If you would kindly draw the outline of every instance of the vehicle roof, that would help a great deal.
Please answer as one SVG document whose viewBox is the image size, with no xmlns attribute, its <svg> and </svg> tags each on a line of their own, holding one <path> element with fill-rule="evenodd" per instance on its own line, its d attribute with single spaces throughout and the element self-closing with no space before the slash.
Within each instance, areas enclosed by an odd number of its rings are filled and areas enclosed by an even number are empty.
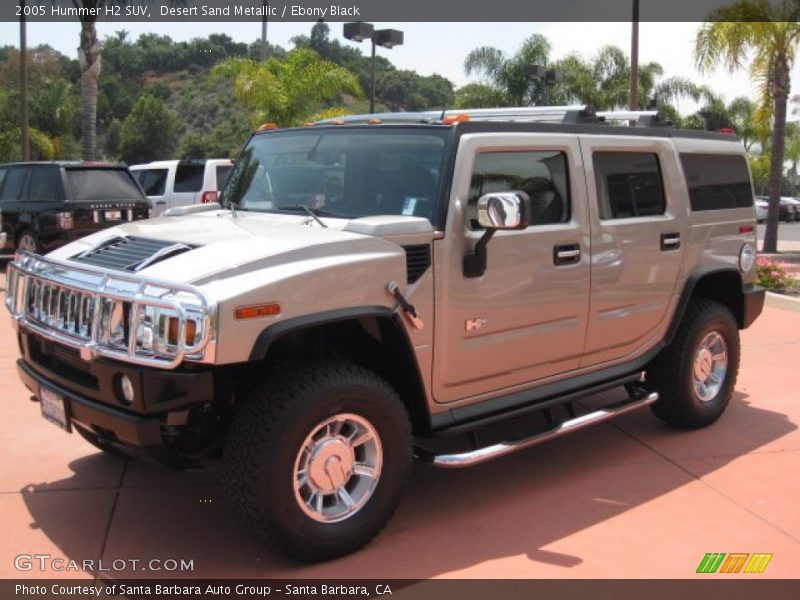
<svg viewBox="0 0 800 600">
<path fill-rule="evenodd" d="M 323 127 L 455 127 L 459 133 L 510 132 L 526 132 L 619 135 L 646 137 L 688 138 L 727 141 L 739 141 L 735 133 L 677 129 L 657 110 L 635 111 L 596 111 L 590 106 L 566 106 L 512 107 L 362 114 L 328 119 L 305 125 L 312 128 Z M 274 127 L 254 132 L 259 135 L 277 131 Z"/>
<path fill-rule="evenodd" d="M 0 167 L 11 166 L 24 166 L 51 165 L 63 167 L 98 168 L 121 168 L 128 169 L 127 165 L 123 163 L 113 163 L 94 161 L 68 160 L 55 160 L 51 161 L 23 161 L 0 164 Z"/>
<path fill-rule="evenodd" d="M 155 161 L 130 166 L 130 170 L 139 170 L 147 168 L 161 168 L 174 166 L 180 164 L 192 164 L 223 163 L 233 164 L 232 160 L 228 158 L 211 158 L 207 159 L 192 159 L 176 160 L 178 159 Z"/>
</svg>

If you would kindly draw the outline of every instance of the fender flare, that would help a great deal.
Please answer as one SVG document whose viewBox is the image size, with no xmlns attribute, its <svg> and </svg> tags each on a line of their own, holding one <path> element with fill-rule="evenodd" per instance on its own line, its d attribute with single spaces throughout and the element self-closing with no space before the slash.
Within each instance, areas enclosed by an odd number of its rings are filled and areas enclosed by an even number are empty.
<svg viewBox="0 0 800 600">
<path fill-rule="evenodd" d="M 265 358 L 272 344 L 286 334 L 316 326 L 366 317 L 383 317 L 391 320 L 394 313 L 393 309 L 383 306 L 356 306 L 289 318 L 267 327 L 259 334 L 254 344 L 249 357 L 250 361 L 259 361 Z"/>
</svg>

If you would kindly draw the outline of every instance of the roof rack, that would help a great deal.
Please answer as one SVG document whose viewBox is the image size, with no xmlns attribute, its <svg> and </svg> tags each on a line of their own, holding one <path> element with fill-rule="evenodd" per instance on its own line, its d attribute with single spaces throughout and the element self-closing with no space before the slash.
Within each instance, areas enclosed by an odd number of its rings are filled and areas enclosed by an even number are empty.
<svg viewBox="0 0 800 600">
<path fill-rule="evenodd" d="M 664 120 L 658 111 L 605 111 L 597 112 L 589 105 L 571 105 L 569 106 L 550 106 L 455 109 L 435 111 L 380 113 L 353 115 L 322 120 L 316 124 L 373 123 L 409 122 L 414 123 L 438 123 L 447 122 L 448 118 L 456 118 L 464 114 L 472 121 L 523 122 L 556 123 L 609 123 L 620 124 L 624 122 L 639 127 L 662 127 L 672 125 L 669 121 Z"/>
<path fill-rule="evenodd" d="M 674 124 L 666 118 L 660 111 L 656 110 L 634 111 L 626 110 L 628 111 L 601 111 L 597 112 L 597 116 L 602 118 L 608 122 L 616 121 L 634 123 L 638 127 L 670 127 Z"/>
</svg>

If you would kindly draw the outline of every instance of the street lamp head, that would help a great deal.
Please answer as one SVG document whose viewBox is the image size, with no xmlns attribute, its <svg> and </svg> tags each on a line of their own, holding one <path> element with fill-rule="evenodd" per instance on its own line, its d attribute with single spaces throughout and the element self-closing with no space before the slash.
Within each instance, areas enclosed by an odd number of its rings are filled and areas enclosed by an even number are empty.
<svg viewBox="0 0 800 600">
<path fill-rule="evenodd" d="M 546 67 L 539 65 L 525 65 L 523 69 L 523 75 L 526 79 L 530 80 L 535 79 L 542 79 L 546 77 Z"/>
<path fill-rule="evenodd" d="M 372 39 L 375 32 L 372 24 L 363 22 L 355 22 L 351 23 L 345 23 L 343 27 L 343 34 L 345 38 L 353 41 L 360 42 L 368 39 Z"/>
<path fill-rule="evenodd" d="M 403 44 L 403 32 L 395 29 L 386 29 L 375 31 L 374 37 L 374 41 L 376 45 L 391 49 L 396 46 Z"/>
</svg>

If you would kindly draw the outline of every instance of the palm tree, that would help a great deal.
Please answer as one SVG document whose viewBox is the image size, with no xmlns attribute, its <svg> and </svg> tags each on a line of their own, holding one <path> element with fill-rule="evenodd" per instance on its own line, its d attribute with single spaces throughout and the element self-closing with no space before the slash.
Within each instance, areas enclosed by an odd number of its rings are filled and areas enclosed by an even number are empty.
<svg viewBox="0 0 800 600">
<path fill-rule="evenodd" d="M 355 75 L 334 63 L 321 59 L 317 53 L 307 48 L 295 48 L 282 59 L 273 56 L 266 61 L 254 61 L 249 59 L 233 58 L 223 60 L 212 68 L 211 77 L 233 80 L 235 100 L 253 113 L 253 126 L 269 121 L 281 126 L 295 125 L 317 118 L 326 104 L 337 99 L 344 93 L 360 98 L 364 95 Z M 333 114 L 327 110 L 326 115 Z"/>
<path fill-rule="evenodd" d="M 779 6 L 772 6 L 768 0 L 743 0 L 730 6 L 714 10 L 698 32 L 695 42 L 695 59 L 700 70 L 708 70 L 722 64 L 732 72 L 741 68 L 752 52 L 750 75 L 759 82 L 758 108 L 755 117 L 756 123 L 772 121 L 771 152 L 772 159 L 769 180 L 769 206 L 766 231 L 763 246 L 765 252 L 777 252 L 778 215 L 784 155 L 787 104 L 790 87 L 790 73 L 796 54 L 800 33 L 800 0 L 784 0 Z"/>
<path fill-rule="evenodd" d="M 542 34 L 534 34 L 525 40 L 521 48 L 514 54 L 509 56 L 497 48 L 485 46 L 474 49 L 467 56 L 464 63 L 464 70 L 467 76 L 475 75 L 482 79 L 478 84 L 470 84 L 468 93 L 459 96 L 464 108 L 476 108 L 475 103 L 482 104 L 492 101 L 494 106 L 524 106 L 543 103 L 554 103 L 549 96 L 548 89 L 535 86 L 524 76 L 524 68 L 529 65 L 547 65 L 551 49 L 550 41 Z"/>
<path fill-rule="evenodd" d="M 630 105 L 630 62 L 624 50 L 616 46 L 608 45 L 601 48 L 593 58 L 586 60 L 574 53 L 557 62 L 554 67 L 562 73 L 563 80 L 560 86 L 560 92 L 567 102 L 577 102 L 590 105 L 599 110 L 623 109 Z M 663 67 L 654 61 L 643 65 L 638 65 L 637 106 L 647 106 L 653 97 L 662 105 L 684 96 L 690 96 L 697 101 L 702 93 L 702 88 L 681 77 L 672 77 L 657 81 L 663 74 Z"/>
<path fill-rule="evenodd" d="M 533 64 L 548 65 L 552 46 L 545 36 L 535 34 L 527 39 L 516 54 L 508 56 L 498 49 L 490 47 L 480 47 L 469 53 L 465 61 L 464 68 L 467 75 L 479 75 L 481 82 L 468 84 L 457 92 L 459 107 L 472 108 L 491 106 L 520 106 L 545 103 L 554 105 L 574 103 L 587 104 L 598 110 L 605 110 L 627 107 L 629 102 L 630 63 L 625 52 L 617 46 L 605 46 L 589 61 L 574 53 L 549 65 L 563 76 L 561 81 L 544 86 L 533 85 L 524 77 L 524 66 Z M 689 95 L 697 100 L 703 90 L 686 79 L 675 77 L 657 81 L 663 74 L 663 68 L 657 63 L 652 62 L 638 67 L 638 105 L 645 106 L 654 95 L 661 102 L 667 102 L 681 96 Z"/>
<path fill-rule="evenodd" d="M 94 160 L 96 153 L 96 131 L 98 88 L 98 84 L 101 68 L 101 60 L 100 45 L 97 37 L 96 24 L 96 17 L 90 15 L 80 17 L 81 26 L 80 43 L 78 49 L 79 57 L 81 88 L 81 151 L 83 160 Z M 105 4 L 107 0 L 73 0 L 73 4 L 79 8 L 96 9 Z M 87 11 L 93 13 L 96 11 Z"/>
</svg>

